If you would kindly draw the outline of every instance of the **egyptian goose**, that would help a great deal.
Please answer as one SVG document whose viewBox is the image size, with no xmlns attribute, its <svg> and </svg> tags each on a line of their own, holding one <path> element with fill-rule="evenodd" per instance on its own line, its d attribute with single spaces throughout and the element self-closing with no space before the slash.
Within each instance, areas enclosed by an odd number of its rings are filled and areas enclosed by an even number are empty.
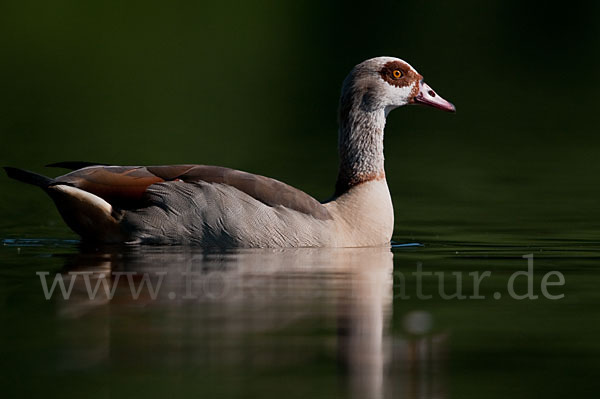
<svg viewBox="0 0 600 399">
<path fill-rule="evenodd" d="M 86 241 L 106 243 L 173 244 L 195 244 L 207 247 L 361 247 L 389 244 L 393 232 L 394 218 L 392 203 L 384 172 L 383 140 L 386 117 L 391 110 L 407 104 L 422 104 L 453 112 L 455 107 L 434 92 L 423 80 L 421 75 L 405 61 L 390 57 L 377 57 L 363 62 L 354 67 L 343 83 L 339 111 L 339 172 L 333 198 L 322 204 L 306 193 L 277 180 L 223 167 L 200 165 L 179 165 L 146 167 L 134 166 L 110 166 L 79 162 L 66 162 L 48 165 L 72 169 L 71 173 L 55 178 L 50 178 L 20 169 L 5 167 L 8 176 L 40 187 L 52 198 L 67 225 Z"/>
</svg>

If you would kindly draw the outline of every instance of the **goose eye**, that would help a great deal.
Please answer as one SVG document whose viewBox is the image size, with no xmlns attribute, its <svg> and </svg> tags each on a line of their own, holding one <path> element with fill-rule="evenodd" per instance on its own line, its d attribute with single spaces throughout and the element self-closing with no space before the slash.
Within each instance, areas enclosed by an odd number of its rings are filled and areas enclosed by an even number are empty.
<svg viewBox="0 0 600 399">
<path fill-rule="evenodd" d="M 402 73 L 400 70 L 394 70 L 392 73 L 394 78 L 398 79 L 398 78 L 402 77 L 403 74 Z"/>
</svg>

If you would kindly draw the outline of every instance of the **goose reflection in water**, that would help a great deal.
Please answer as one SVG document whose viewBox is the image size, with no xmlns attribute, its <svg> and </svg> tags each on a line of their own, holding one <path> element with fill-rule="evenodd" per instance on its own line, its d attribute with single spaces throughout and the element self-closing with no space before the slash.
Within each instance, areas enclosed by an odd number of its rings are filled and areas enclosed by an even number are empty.
<svg viewBox="0 0 600 399">
<path fill-rule="evenodd" d="M 186 392 L 228 392 L 228 397 L 244 396 L 245 389 L 252 385 L 254 391 L 277 392 L 282 381 L 290 381 L 282 388 L 314 394 L 321 388 L 312 387 L 313 378 L 299 376 L 296 372 L 313 373 L 321 383 L 325 380 L 332 394 L 354 398 L 447 397 L 439 376 L 445 345 L 445 335 L 428 336 L 428 313 L 408 312 L 404 318 L 404 338 L 390 336 L 393 299 L 393 255 L 389 248 L 260 250 L 212 252 L 173 247 L 156 247 L 102 252 L 84 252 L 67 257 L 62 275 L 67 287 L 74 278 L 70 299 L 52 297 L 63 321 L 59 327 L 62 345 L 59 366 L 66 370 L 100 367 L 117 370 L 135 367 L 151 381 L 159 369 L 164 375 L 181 374 L 177 388 Z M 260 378 L 270 374 L 282 375 L 281 381 Z M 202 374 L 213 376 L 209 383 L 219 387 L 208 388 Z"/>
</svg>

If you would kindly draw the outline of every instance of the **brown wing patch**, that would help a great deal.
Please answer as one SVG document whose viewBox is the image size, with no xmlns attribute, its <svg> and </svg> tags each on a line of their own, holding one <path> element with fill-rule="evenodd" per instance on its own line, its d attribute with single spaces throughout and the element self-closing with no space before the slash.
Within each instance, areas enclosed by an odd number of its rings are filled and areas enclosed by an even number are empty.
<svg viewBox="0 0 600 399">
<path fill-rule="evenodd" d="M 63 176 L 56 178 L 56 182 L 69 184 L 94 194 L 102 198 L 113 205 L 123 208 L 131 208 L 139 205 L 148 186 L 165 180 L 149 172 L 145 167 L 101 166 L 93 166 L 77 170 Z"/>
<path fill-rule="evenodd" d="M 170 165 L 145 167 L 133 166 L 92 166 L 77 170 L 55 179 L 57 183 L 69 184 L 99 196 L 114 206 L 127 209 L 139 207 L 143 205 L 145 191 L 150 185 L 164 181 L 181 180 L 185 182 L 202 182 L 227 184 L 270 206 L 281 206 L 301 212 L 323 220 L 332 219 L 326 207 L 309 195 L 280 181 L 266 177 L 224 167 L 201 165 Z"/>
</svg>

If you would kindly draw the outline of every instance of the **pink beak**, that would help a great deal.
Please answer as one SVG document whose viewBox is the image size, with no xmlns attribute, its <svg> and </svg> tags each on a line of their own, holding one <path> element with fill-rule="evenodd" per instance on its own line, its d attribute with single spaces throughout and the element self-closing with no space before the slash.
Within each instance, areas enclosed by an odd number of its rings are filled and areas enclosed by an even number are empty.
<svg viewBox="0 0 600 399">
<path fill-rule="evenodd" d="M 422 80 L 419 83 L 419 92 L 413 99 L 413 103 L 422 104 L 434 107 L 442 110 L 451 112 L 455 112 L 456 110 L 455 106 L 441 97 Z"/>
</svg>

